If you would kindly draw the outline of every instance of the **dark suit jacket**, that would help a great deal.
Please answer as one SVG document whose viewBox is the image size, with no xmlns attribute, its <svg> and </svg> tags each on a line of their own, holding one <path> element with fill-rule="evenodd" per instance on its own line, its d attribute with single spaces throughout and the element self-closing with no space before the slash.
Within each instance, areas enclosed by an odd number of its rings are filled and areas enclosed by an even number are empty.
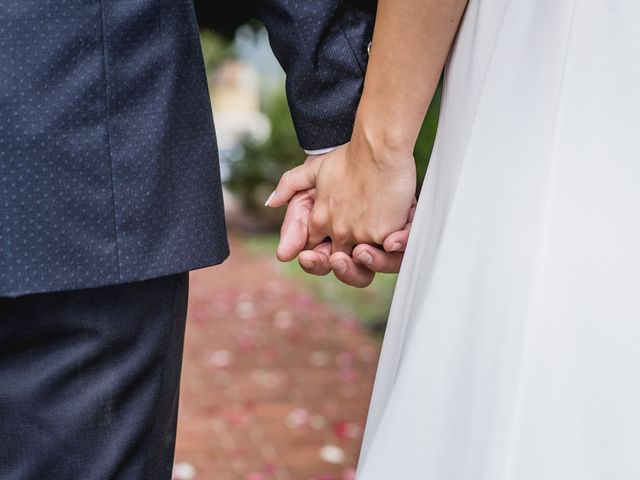
<svg viewBox="0 0 640 480">
<path fill-rule="evenodd" d="M 0 269 L 0 296 L 101 286 L 156 277 L 219 263 L 228 255 L 214 129 L 192 0 L 0 0 Z M 263 0 L 258 3 L 275 51 L 288 76 L 286 91 L 302 147 L 312 150 L 348 141 L 361 88 L 374 13 L 374 0 Z"/>
</svg>

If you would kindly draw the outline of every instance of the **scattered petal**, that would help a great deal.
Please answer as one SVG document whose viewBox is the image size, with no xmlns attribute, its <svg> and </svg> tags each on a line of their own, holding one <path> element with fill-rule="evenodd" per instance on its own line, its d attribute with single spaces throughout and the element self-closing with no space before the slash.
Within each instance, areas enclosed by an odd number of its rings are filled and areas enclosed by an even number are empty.
<svg viewBox="0 0 640 480">
<path fill-rule="evenodd" d="M 290 412 L 287 416 L 285 420 L 287 427 L 292 428 L 298 428 L 308 424 L 311 418 L 310 412 L 305 409 L 299 408 Z"/>
<path fill-rule="evenodd" d="M 362 432 L 360 425 L 350 422 L 341 421 L 337 422 L 333 425 L 333 431 L 337 438 L 341 440 L 359 438 Z"/>
<path fill-rule="evenodd" d="M 320 350 L 312 352 L 309 356 L 309 363 L 313 366 L 319 368 L 325 367 L 329 365 L 331 357 L 328 352 Z"/>
<path fill-rule="evenodd" d="M 358 379 L 359 375 L 357 370 L 352 368 L 348 368 L 346 369 L 342 369 L 340 370 L 338 375 L 339 379 L 342 383 L 353 383 Z"/>
<path fill-rule="evenodd" d="M 251 378 L 254 383 L 268 389 L 275 389 L 282 383 L 281 376 L 274 372 L 269 371 L 264 369 L 256 369 L 251 372 Z"/>
<path fill-rule="evenodd" d="M 242 349 L 247 350 L 252 350 L 255 346 L 255 341 L 253 335 L 245 334 L 239 334 L 236 338 L 237 343 Z"/>
<path fill-rule="evenodd" d="M 236 314 L 239 318 L 244 319 L 249 319 L 255 315 L 255 306 L 251 300 L 247 299 L 242 299 L 236 306 Z"/>
<path fill-rule="evenodd" d="M 356 476 L 356 470 L 353 468 L 348 468 L 343 471 L 341 480 L 355 480 Z"/>
<path fill-rule="evenodd" d="M 274 316 L 274 326 L 281 330 L 286 330 L 290 328 L 293 324 L 294 319 L 292 314 L 287 311 L 278 311 Z"/>
<path fill-rule="evenodd" d="M 196 471 L 195 467 L 191 464 L 186 462 L 176 463 L 173 467 L 172 480 L 193 480 L 196 475 Z"/>
<path fill-rule="evenodd" d="M 345 459 L 345 453 L 339 446 L 329 444 L 322 447 L 319 452 L 319 457 L 323 460 L 328 463 L 337 464 L 343 463 Z"/>
<path fill-rule="evenodd" d="M 342 352 L 336 356 L 336 364 L 341 368 L 347 368 L 353 366 L 355 360 L 355 356 L 350 352 Z"/>
<path fill-rule="evenodd" d="M 353 333 L 359 331 L 361 331 L 362 327 L 358 320 L 354 318 L 350 317 L 341 317 L 340 322 L 342 328 L 349 332 Z"/>
<path fill-rule="evenodd" d="M 230 366 L 233 362 L 233 353 L 228 350 L 216 350 L 209 355 L 208 363 L 216 368 L 226 368 Z"/>
</svg>

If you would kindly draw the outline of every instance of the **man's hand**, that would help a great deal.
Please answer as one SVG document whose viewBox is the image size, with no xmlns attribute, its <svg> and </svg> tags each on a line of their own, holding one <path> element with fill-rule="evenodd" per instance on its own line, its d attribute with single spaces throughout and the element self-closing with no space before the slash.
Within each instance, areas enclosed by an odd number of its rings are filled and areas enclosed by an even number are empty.
<svg viewBox="0 0 640 480">
<path fill-rule="evenodd" d="M 368 286 L 373 280 L 376 273 L 395 273 L 399 272 L 408 240 L 415 209 L 415 201 L 404 229 L 390 234 L 383 242 L 383 249 L 367 244 L 360 244 L 354 248 L 352 256 L 342 252 L 331 253 L 332 249 L 329 241 L 324 242 L 311 250 L 302 251 L 298 257 L 301 267 L 308 273 L 318 275 L 325 275 L 332 271 L 339 280 L 349 285 L 362 288 Z"/>
</svg>

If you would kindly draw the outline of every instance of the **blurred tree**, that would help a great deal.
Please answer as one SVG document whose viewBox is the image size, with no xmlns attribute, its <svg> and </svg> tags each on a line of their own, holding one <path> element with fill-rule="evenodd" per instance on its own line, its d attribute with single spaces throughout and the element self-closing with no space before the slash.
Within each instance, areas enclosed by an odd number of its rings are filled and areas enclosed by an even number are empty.
<svg viewBox="0 0 640 480">
<path fill-rule="evenodd" d="M 234 56 L 233 46 L 231 41 L 217 32 L 206 28 L 201 28 L 200 31 L 201 46 L 206 70 L 208 75 L 212 74 L 218 66 L 222 64 L 226 60 L 233 58 Z"/>
<path fill-rule="evenodd" d="M 283 87 L 276 90 L 265 103 L 264 110 L 270 121 L 272 130 L 269 138 L 264 143 L 259 143 L 247 137 L 242 143 L 243 154 L 241 159 L 232 163 L 230 169 L 230 174 L 225 184 L 228 189 L 240 197 L 246 208 L 253 211 L 263 208 L 264 199 L 266 195 L 274 189 L 281 175 L 287 170 L 301 163 L 305 157 L 303 152 L 299 146 L 291 118 Z"/>
</svg>

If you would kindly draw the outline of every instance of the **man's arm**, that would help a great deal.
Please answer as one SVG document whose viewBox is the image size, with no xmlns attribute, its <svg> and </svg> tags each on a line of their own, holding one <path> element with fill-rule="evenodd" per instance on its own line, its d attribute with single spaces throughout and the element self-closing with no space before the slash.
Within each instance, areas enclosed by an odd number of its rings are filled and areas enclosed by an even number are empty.
<svg viewBox="0 0 640 480">
<path fill-rule="evenodd" d="M 361 95 L 368 55 L 367 51 L 372 35 L 377 0 L 258 0 L 258 14 L 268 30 L 272 48 L 287 76 L 286 90 L 290 109 L 300 144 L 305 150 L 319 150 L 344 144 L 351 139 L 355 115 Z"/>
</svg>

